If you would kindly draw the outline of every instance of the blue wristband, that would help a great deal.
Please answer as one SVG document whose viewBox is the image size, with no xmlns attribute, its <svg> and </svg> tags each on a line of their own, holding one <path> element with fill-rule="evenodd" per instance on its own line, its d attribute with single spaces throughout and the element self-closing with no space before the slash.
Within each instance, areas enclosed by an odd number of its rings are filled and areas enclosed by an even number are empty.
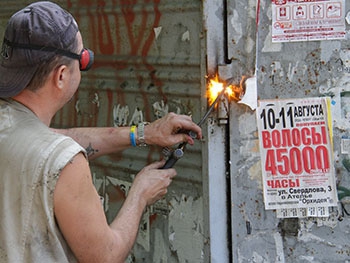
<svg viewBox="0 0 350 263">
<path fill-rule="evenodd" d="M 136 144 L 136 139 L 135 134 L 136 126 L 132 126 L 130 130 L 130 137 L 131 145 L 134 147 L 138 146 Z"/>
</svg>

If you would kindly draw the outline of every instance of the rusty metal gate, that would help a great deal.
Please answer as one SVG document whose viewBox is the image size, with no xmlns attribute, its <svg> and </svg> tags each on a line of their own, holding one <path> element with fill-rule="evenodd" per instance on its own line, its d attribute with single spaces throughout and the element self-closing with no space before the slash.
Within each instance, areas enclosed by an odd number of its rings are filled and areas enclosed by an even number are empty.
<svg viewBox="0 0 350 263">
<path fill-rule="evenodd" d="M 201 43 L 202 39 L 201 1 L 66 1 L 65 5 L 76 18 L 82 32 L 84 44 L 95 51 L 96 62 L 92 71 L 83 76 L 83 81 L 73 101 L 56 116 L 54 124 L 60 126 L 124 126 L 141 121 L 152 121 L 171 111 L 183 114 L 191 114 L 194 119 L 199 119 L 201 110 Z M 179 175 L 172 185 L 166 198 L 158 202 L 147 210 L 142 220 L 136 244 L 128 260 L 132 262 L 202 262 L 204 255 L 205 228 L 203 224 L 203 204 L 201 162 L 201 144 L 197 143 L 195 147 L 189 147 L 184 158 L 177 165 Z M 105 209 L 108 220 L 114 218 L 127 193 L 133 177 L 144 165 L 161 157 L 161 149 L 153 147 L 126 150 L 120 155 L 113 155 L 101 158 L 91 163 L 91 168 L 98 191 L 105 199 Z"/>
</svg>

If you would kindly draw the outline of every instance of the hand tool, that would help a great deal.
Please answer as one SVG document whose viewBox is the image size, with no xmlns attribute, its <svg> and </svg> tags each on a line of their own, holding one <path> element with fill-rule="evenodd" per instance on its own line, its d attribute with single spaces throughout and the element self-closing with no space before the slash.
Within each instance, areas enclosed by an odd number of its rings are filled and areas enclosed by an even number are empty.
<svg viewBox="0 0 350 263">
<path fill-rule="evenodd" d="M 184 143 L 179 144 L 177 148 L 172 151 L 167 150 L 165 151 L 168 151 L 168 156 L 169 156 L 165 164 L 161 169 L 165 169 L 172 168 L 178 160 L 182 158 L 183 157 L 185 148 L 186 148 L 187 142 L 182 142 Z M 216 98 L 200 121 L 196 125 L 201 126 L 208 117 L 215 107 L 215 106 L 223 95 L 228 85 L 225 85 L 221 92 L 219 94 Z M 190 131 L 188 133 L 191 138 L 195 139 L 197 136 L 196 132 Z"/>
</svg>

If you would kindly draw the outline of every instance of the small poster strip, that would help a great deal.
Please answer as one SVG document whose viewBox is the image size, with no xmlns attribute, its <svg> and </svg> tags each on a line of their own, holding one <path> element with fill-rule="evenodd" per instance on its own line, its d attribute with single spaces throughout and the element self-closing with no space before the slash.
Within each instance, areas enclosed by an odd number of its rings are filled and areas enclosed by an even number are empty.
<svg viewBox="0 0 350 263">
<path fill-rule="evenodd" d="M 324 40 L 345 39 L 346 32 L 345 27 L 345 0 L 272 0 L 272 42 L 312 41 L 313 40 Z"/>
</svg>

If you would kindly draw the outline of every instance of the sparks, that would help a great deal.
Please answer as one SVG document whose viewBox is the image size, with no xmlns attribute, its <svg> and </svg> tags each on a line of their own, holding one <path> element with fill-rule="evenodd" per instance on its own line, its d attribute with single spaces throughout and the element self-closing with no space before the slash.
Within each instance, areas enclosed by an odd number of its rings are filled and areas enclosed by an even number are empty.
<svg viewBox="0 0 350 263">
<path fill-rule="evenodd" d="M 218 76 L 214 76 L 216 77 L 214 79 L 210 79 L 208 92 L 209 104 L 212 104 L 219 94 L 223 89 L 224 88 L 224 84 L 220 82 L 219 83 Z"/>
<path fill-rule="evenodd" d="M 225 83 L 219 81 L 218 75 L 217 74 L 214 78 L 210 79 L 208 87 L 208 92 L 209 104 L 213 103 L 219 94 L 224 88 Z M 231 100 L 239 101 L 244 93 L 244 81 L 242 81 L 246 78 L 242 78 L 241 84 L 236 86 L 234 85 L 228 85 L 226 88 L 225 93 L 227 97 Z"/>
</svg>

